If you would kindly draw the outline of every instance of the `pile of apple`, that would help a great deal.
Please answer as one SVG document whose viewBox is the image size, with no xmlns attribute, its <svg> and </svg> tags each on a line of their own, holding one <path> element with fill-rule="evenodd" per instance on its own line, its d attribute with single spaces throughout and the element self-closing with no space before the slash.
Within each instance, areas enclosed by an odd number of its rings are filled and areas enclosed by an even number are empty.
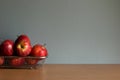
<svg viewBox="0 0 120 80">
<path fill-rule="evenodd" d="M 43 45 L 38 43 L 32 46 L 31 43 L 30 39 L 27 35 L 23 34 L 22 34 L 20 35 L 19 35 L 15 41 L 8 39 L 7 39 L 2 42 L 1 41 L 0 48 L 0 65 L 4 65 L 4 64 L 7 59 L 7 63 L 11 66 L 20 66 L 25 64 L 25 63 L 29 65 L 33 65 L 38 63 L 38 61 L 43 59 L 44 58 L 48 56 L 48 53 L 46 47 Z M 41 57 L 41 59 L 31 58 L 24 58 L 27 57 Z M 11 58 L 5 58 L 7 57 L 13 57 Z"/>
</svg>

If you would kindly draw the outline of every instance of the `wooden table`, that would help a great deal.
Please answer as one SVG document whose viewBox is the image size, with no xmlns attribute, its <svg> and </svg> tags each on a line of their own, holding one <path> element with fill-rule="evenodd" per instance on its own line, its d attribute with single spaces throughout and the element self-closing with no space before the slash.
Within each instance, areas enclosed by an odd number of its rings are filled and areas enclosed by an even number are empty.
<svg viewBox="0 0 120 80">
<path fill-rule="evenodd" d="M 45 65 L 44 65 L 38 69 L 34 70 L 33 68 L 32 70 L 26 69 L 0 69 L 0 80 L 120 80 L 120 64 L 47 64 Z"/>
</svg>

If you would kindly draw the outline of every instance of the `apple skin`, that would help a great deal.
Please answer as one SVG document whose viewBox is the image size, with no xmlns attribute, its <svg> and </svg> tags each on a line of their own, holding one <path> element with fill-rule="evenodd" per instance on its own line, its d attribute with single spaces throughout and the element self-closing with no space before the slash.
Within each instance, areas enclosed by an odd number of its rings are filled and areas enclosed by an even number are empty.
<svg viewBox="0 0 120 80">
<path fill-rule="evenodd" d="M 20 66 L 21 66 L 25 63 L 25 59 L 20 57 L 15 58 L 9 59 L 9 63 L 10 65 L 15 67 Z"/>
<path fill-rule="evenodd" d="M 30 53 L 32 48 L 30 44 L 27 42 L 18 42 L 20 43 L 16 43 L 15 46 L 15 52 L 16 52 L 18 56 L 28 56 Z"/>
<path fill-rule="evenodd" d="M 2 57 L 0 57 L 0 65 L 3 65 L 4 63 L 4 58 Z"/>
<path fill-rule="evenodd" d="M 26 35 L 21 35 L 16 39 L 14 47 L 15 53 L 19 56 L 28 56 L 30 53 L 32 48 L 29 37 Z"/>
<path fill-rule="evenodd" d="M 14 41 L 7 39 L 8 40 L 4 40 L 1 44 L 0 47 L 0 51 L 2 55 L 6 56 L 10 56 L 13 55 L 14 50 L 13 49 L 14 45 Z"/>
<path fill-rule="evenodd" d="M 30 39 L 27 35 L 23 34 L 22 34 L 20 35 L 19 35 L 16 41 L 17 42 L 23 41 L 26 42 L 31 43 L 30 40 Z"/>
<path fill-rule="evenodd" d="M 48 56 L 48 52 L 45 46 L 44 46 L 40 44 L 35 44 L 32 49 L 30 55 L 33 56 L 40 57 L 44 57 Z"/>
</svg>

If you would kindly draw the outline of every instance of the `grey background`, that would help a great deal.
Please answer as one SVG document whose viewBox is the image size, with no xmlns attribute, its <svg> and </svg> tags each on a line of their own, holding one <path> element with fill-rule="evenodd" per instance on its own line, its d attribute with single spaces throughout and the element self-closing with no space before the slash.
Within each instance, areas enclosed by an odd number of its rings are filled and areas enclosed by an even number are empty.
<svg viewBox="0 0 120 80">
<path fill-rule="evenodd" d="M 46 63 L 55 64 L 116 64 L 120 63 L 120 0 L 0 0 L 0 39 L 4 40 L 5 39 L 11 39 L 15 40 L 17 36 L 18 35 L 22 34 L 26 34 L 30 37 L 32 45 L 36 44 L 37 43 L 42 43 L 40 44 L 46 43 L 49 54 L 49 56 L 46 62 Z"/>
</svg>

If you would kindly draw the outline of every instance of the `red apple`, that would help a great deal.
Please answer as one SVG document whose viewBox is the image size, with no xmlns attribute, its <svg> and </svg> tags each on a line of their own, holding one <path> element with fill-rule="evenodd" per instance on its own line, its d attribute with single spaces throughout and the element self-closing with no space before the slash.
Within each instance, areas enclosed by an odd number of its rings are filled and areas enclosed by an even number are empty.
<svg viewBox="0 0 120 80">
<path fill-rule="evenodd" d="M 41 57 L 38 59 L 39 58 L 35 59 L 36 58 L 32 59 L 26 59 L 26 62 L 31 65 L 37 64 L 39 60 L 41 60 L 47 56 L 48 54 L 46 47 L 40 44 L 35 44 L 37 45 L 34 45 L 31 51 L 30 56 L 35 57 Z"/>
<path fill-rule="evenodd" d="M 35 44 L 37 45 L 34 45 L 31 51 L 30 55 L 33 56 L 40 57 L 44 57 L 48 56 L 48 53 L 46 47 L 40 44 Z"/>
<path fill-rule="evenodd" d="M 12 66 L 21 66 L 25 63 L 25 59 L 20 57 L 15 58 L 9 59 L 9 64 Z"/>
<path fill-rule="evenodd" d="M 4 63 L 4 58 L 2 57 L 0 57 L 0 65 L 3 65 Z"/>
<path fill-rule="evenodd" d="M 35 59 L 30 58 L 26 59 L 27 64 L 30 65 L 34 65 L 38 63 L 38 59 Z"/>
<path fill-rule="evenodd" d="M 19 35 L 17 39 L 16 39 L 14 48 L 16 53 L 18 54 L 16 55 L 22 56 L 26 56 L 30 54 L 32 48 L 29 37 L 26 35 L 20 35 L 20 37 Z"/>
<path fill-rule="evenodd" d="M 30 42 L 30 38 L 27 36 L 28 35 L 22 34 L 20 35 L 19 35 L 16 41 L 17 42 L 25 40 L 23 41 L 25 42 L 32 43 Z"/>
<path fill-rule="evenodd" d="M 1 54 L 5 56 L 9 56 L 13 55 L 13 50 L 14 42 L 13 41 L 8 39 L 9 40 L 4 40 L 1 44 L 0 48 Z"/>
</svg>

